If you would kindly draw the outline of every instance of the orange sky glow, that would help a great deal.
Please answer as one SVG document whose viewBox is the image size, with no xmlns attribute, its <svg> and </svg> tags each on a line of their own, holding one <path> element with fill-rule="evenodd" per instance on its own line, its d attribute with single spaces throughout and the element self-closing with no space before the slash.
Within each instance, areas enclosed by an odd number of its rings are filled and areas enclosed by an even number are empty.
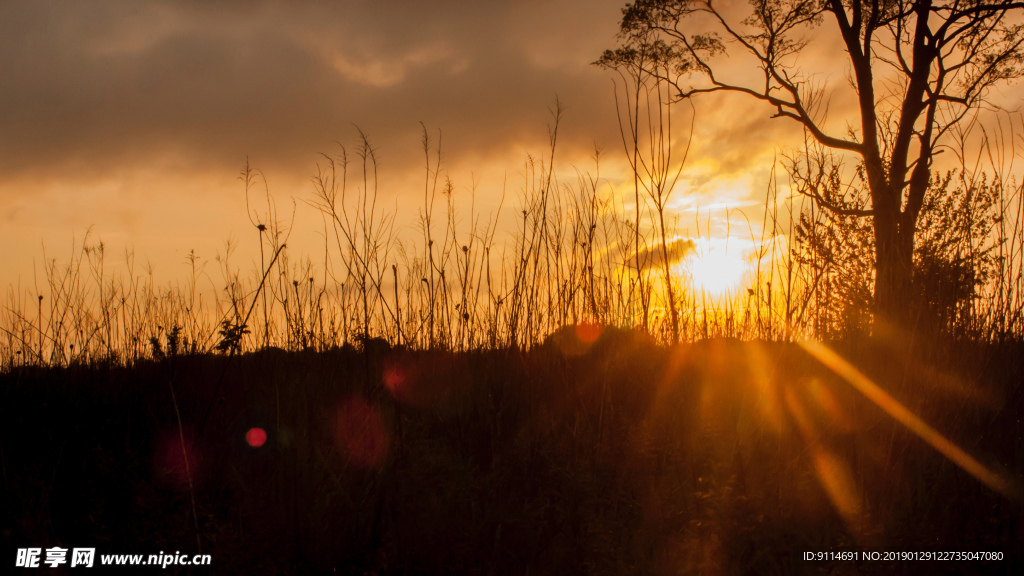
<svg viewBox="0 0 1024 576">
<path fill-rule="evenodd" d="M 566 108 L 554 161 L 560 182 L 573 182 L 577 170 L 595 173 L 594 148 L 601 148 L 601 191 L 631 210 L 632 183 L 618 130 L 611 73 L 590 64 L 615 42 L 622 0 L 491 3 L 457 1 L 311 2 L 35 2 L 17 0 L 0 4 L 0 67 L 6 79 L 0 93 L 0 285 L 31 291 L 42 282 L 43 257 L 67 260 L 75 240 L 104 241 L 110 265 L 123 265 L 125 251 L 134 249 L 137 274 L 150 264 L 158 282 L 178 282 L 188 271 L 186 256 L 191 250 L 211 265 L 206 271 L 217 282 L 214 259 L 230 238 L 238 245 L 234 264 L 245 268 L 259 256 L 239 173 L 247 159 L 263 174 L 282 221 L 293 222 L 289 249 L 315 259 L 322 250 L 323 222 L 309 203 L 319 154 L 336 152 L 340 143 L 354 150 L 358 125 L 378 151 L 380 205 L 396 214 L 396 234 L 415 238 L 425 173 L 420 122 L 443 139 L 443 168 L 455 185 L 456 206 L 465 212 L 474 193 L 477 214 L 494 215 L 504 190 L 503 218 L 517 211 L 527 157 L 547 158 L 547 131 L 556 95 Z M 792 122 L 770 119 L 771 111 L 737 96 L 711 95 L 698 100 L 692 151 L 669 207 L 679 237 L 714 239 L 703 247 L 724 253 L 728 233 L 733 251 L 758 239 L 773 160 L 800 141 L 799 129 Z M 841 126 L 851 105 L 839 68 L 823 79 L 840 84 L 830 109 L 830 123 Z M 834 64 L 835 37 L 823 36 L 802 56 L 812 68 Z M 1005 102 L 1019 102 L 1019 87 L 1007 87 L 997 97 Z M 252 199 L 257 213 L 264 210 L 262 180 Z"/>
</svg>

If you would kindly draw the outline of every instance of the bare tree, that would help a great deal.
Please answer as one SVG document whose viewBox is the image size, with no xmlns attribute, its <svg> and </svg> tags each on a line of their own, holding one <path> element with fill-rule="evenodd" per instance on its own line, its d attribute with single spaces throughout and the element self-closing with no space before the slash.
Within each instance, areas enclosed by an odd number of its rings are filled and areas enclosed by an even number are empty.
<svg viewBox="0 0 1024 576">
<path fill-rule="evenodd" d="M 863 181 L 871 201 L 870 206 L 850 207 L 834 204 L 812 187 L 803 191 L 825 208 L 838 216 L 871 217 L 875 242 L 875 311 L 890 320 L 903 320 L 913 300 L 911 287 L 915 232 L 932 175 L 932 164 L 951 129 L 986 103 L 990 88 L 999 82 L 1021 76 L 1024 2 L 973 0 L 751 0 L 747 10 L 721 6 L 709 0 L 639 0 L 624 7 L 618 49 L 606 51 L 598 63 L 613 66 L 643 58 L 652 74 L 668 65 L 673 73 L 663 78 L 674 85 L 680 100 L 711 92 L 736 92 L 774 106 L 775 116 L 796 121 L 824 146 L 854 157 L 864 177 L 851 179 L 849 187 Z M 846 133 L 836 134 L 826 124 L 829 100 L 825 88 L 801 62 L 801 52 L 811 43 L 811 32 L 820 28 L 841 38 L 844 51 L 835 57 L 849 63 L 848 85 L 853 90 L 860 119 L 847 118 Z M 731 54 L 746 56 L 749 68 L 722 64 L 727 48 Z"/>
<path fill-rule="evenodd" d="M 661 67 L 654 76 L 648 72 L 648 61 L 640 49 L 635 60 L 628 62 L 608 62 L 619 65 L 615 68 L 623 89 L 623 99 L 619 98 L 619 88 L 616 82 L 615 93 L 621 139 L 634 179 L 634 199 L 636 203 L 635 250 L 633 259 L 642 294 L 645 268 L 659 263 L 663 273 L 665 294 L 671 325 L 671 342 L 676 343 L 680 337 L 679 312 L 671 267 L 678 250 L 669 239 L 665 216 L 670 198 L 674 192 L 689 152 L 696 113 L 692 113 L 682 152 L 676 149 L 678 135 L 673 124 L 672 84 L 661 80 L 671 74 L 671 70 Z M 640 230 L 641 212 L 641 189 L 654 204 L 653 224 L 660 236 L 653 250 L 641 242 Z M 647 327 L 647 314 L 645 306 L 643 326 Z M 656 59 L 651 61 L 651 65 L 657 66 Z"/>
</svg>

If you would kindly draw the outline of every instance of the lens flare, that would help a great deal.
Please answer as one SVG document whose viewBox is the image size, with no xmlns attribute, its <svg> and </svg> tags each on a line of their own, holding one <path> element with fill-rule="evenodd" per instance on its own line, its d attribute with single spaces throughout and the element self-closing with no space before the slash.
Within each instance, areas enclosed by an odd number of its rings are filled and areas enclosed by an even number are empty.
<svg viewBox="0 0 1024 576">
<path fill-rule="evenodd" d="M 359 397 L 353 397 L 338 406 L 335 414 L 334 431 L 335 441 L 351 463 L 360 468 L 373 468 L 382 464 L 388 452 L 390 439 L 379 412 L 364 399 Z"/>
<path fill-rule="evenodd" d="M 792 388 L 785 388 L 784 395 L 786 404 L 801 434 L 808 446 L 816 475 L 827 496 L 852 533 L 857 533 L 858 519 L 864 518 L 859 504 L 860 496 L 849 467 L 818 439 L 820 435 L 812 419 Z"/>
<path fill-rule="evenodd" d="M 201 454 L 189 434 L 178 431 L 166 431 L 159 436 L 156 443 L 154 455 L 154 465 L 157 476 L 167 482 L 179 488 L 186 488 L 200 477 L 202 460 Z"/>
<path fill-rule="evenodd" d="M 258 448 L 264 445 L 267 439 L 267 433 L 261 427 L 252 427 L 246 434 L 246 441 L 251 447 Z"/>
<path fill-rule="evenodd" d="M 383 370 L 383 381 L 386 388 L 396 400 L 400 402 L 407 399 L 410 393 L 411 384 L 406 367 L 402 363 L 392 359 L 385 362 Z"/>
<path fill-rule="evenodd" d="M 799 342 L 803 348 L 820 362 L 845 380 L 866 397 L 956 465 L 993 490 L 1018 501 L 1021 497 L 1020 488 L 996 473 L 990 470 L 962 449 L 927 424 L 836 353 L 821 343 L 811 340 Z"/>
<path fill-rule="evenodd" d="M 584 322 L 576 325 L 576 335 L 581 342 L 587 344 L 594 344 L 600 336 L 602 332 L 602 326 L 598 323 Z"/>
</svg>

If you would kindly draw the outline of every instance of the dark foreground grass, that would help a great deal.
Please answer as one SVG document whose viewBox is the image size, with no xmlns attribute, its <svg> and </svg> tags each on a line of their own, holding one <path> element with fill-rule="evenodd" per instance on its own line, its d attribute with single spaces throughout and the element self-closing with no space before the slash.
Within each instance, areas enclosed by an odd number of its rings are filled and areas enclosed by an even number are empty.
<svg viewBox="0 0 1024 576">
<path fill-rule="evenodd" d="M 4 565 L 12 567 L 16 547 L 97 547 L 97 553 L 211 553 L 212 568 L 135 568 L 136 573 L 255 574 L 569 574 L 1022 573 L 1021 503 L 990 489 L 928 446 L 794 344 L 715 340 L 665 349 L 632 335 L 608 330 L 589 350 L 554 340 L 529 352 L 495 351 L 455 354 L 374 348 L 305 354 L 269 351 L 241 356 L 178 356 L 125 368 L 104 365 L 15 369 L 0 376 L 0 440 L 2 444 Z M 1024 467 L 1022 431 L 1024 355 L 1021 346 L 917 346 L 915 350 L 876 341 L 836 348 L 914 413 L 1013 485 L 1019 485 Z M 1003 561 L 931 562 L 805 562 L 804 551 L 1002 551 Z M 259 449 L 247 445 L 246 432 L 255 426 L 266 430 L 269 440 Z"/>
</svg>

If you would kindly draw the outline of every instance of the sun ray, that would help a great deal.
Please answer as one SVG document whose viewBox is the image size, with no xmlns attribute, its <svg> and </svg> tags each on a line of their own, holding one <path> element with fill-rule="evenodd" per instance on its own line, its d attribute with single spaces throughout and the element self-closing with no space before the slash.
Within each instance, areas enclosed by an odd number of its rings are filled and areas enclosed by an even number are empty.
<svg viewBox="0 0 1024 576">
<path fill-rule="evenodd" d="M 990 488 L 1011 499 L 1018 501 L 1022 500 L 1020 487 L 989 469 L 910 411 L 847 361 L 826 346 L 813 340 L 799 341 L 800 346 L 895 419 L 959 467 Z"/>
<path fill-rule="evenodd" d="M 816 475 L 827 496 L 852 533 L 858 533 L 857 526 L 863 526 L 864 517 L 862 507 L 858 504 L 860 496 L 848 465 L 819 441 L 819 433 L 812 420 L 791 388 L 786 388 L 784 396 L 786 404 L 801 434 L 808 446 Z"/>
</svg>

